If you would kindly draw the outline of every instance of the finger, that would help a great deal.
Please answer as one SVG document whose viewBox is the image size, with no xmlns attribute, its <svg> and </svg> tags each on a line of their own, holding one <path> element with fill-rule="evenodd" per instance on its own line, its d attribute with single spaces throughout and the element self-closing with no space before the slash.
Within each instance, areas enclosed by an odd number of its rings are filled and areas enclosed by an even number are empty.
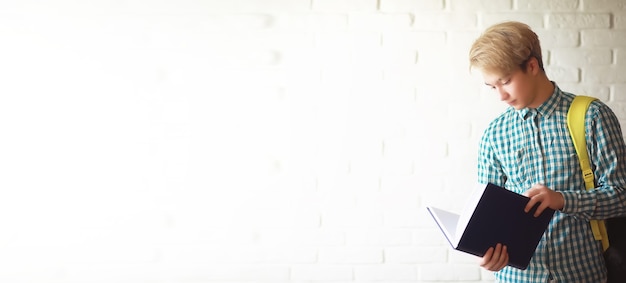
<svg viewBox="0 0 626 283">
<path fill-rule="evenodd" d="M 545 202 L 541 202 L 539 206 L 537 208 L 534 214 L 534 217 L 536 217 L 540 216 L 543 211 L 548 207 L 548 204 Z"/>
<path fill-rule="evenodd" d="M 506 245 L 504 245 L 502 249 L 502 253 L 501 254 L 500 259 L 497 266 L 497 270 L 499 270 L 505 267 L 508 263 L 509 258 L 508 253 L 508 249 Z"/>
<path fill-rule="evenodd" d="M 531 197 L 527 204 L 526 205 L 524 209 L 524 210 L 527 214 L 535 205 L 540 200 L 536 197 Z"/>
<path fill-rule="evenodd" d="M 498 243 L 493 251 L 493 252 L 490 259 L 487 263 L 485 267 L 488 270 L 492 271 L 496 271 L 498 266 L 498 262 L 500 261 L 502 245 Z"/>
<path fill-rule="evenodd" d="M 494 258 L 493 262 L 494 262 L 492 266 L 492 270 L 495 271 L 499 270 L 500 263 L 503 257 L 502 250 L 503 252 L 503 246 L 505 246 L 501 244 L 497 244 L 496 248 L 494 251 Z"/>
<path fill-rule="evenodd" d="M 524 192 L 523 194 L 528 197 L 531 198 L 536 195 L 540 193 L 541 192 L 539 188 L 532 186 L 534 187 L 532 187 Z"/>
<path fill-rule="evenodd" d="M 499 244 L 499 247 L 500 249 L 496 256 L 494 256 L 494 260 L 492 262 L 491 271 L 496 271 L 500 270 L 503 266 L 502 262 L 505 260 L 506 260 L 506 256 L 507 254 L 505 248 L 505 246 L 501 244 Z"/>
<path fill-rule="evenodd" d="M 481 263 L 480 264 L 481 267 L 486 268 L 486 267 L 491 259 L 492 255 L 493 255 L 494 249 L 493 247 L 490 247 L 486 252 L 482 259 Z"/>
</svg>

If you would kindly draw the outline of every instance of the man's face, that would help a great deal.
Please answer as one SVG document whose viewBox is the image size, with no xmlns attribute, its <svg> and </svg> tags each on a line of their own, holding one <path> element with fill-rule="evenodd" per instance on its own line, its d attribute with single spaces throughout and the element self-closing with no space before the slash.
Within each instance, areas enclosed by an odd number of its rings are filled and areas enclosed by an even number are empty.
<svg viewBox="0 0 626 283">
<path fill-rule="evenodd" d="M 493 89 L 500 97 L 501 100 L 518 110 L 528 107 L 535 108 L 540 105 L 535 105 L 536 92 L 534 90 L 534 77 L 528 70 L 525 72 L 518 68 L 510 74 L 504 74 L 496 72 L 482 70 L 482 74 L 486 85 Z"/>
</svg>

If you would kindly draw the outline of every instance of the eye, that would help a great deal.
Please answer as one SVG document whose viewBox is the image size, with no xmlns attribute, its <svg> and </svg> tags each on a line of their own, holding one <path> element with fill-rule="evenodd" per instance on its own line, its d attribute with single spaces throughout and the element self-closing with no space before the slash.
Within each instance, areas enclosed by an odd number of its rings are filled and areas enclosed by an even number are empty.
<svg viewBox="0 0 626 283">
<path fill-rule="evenodd" d="M 503 85 L 508 85 L 511 81 L 510 77 L 509 79 L 508 79 L 501 84 Z"/>
</svg>

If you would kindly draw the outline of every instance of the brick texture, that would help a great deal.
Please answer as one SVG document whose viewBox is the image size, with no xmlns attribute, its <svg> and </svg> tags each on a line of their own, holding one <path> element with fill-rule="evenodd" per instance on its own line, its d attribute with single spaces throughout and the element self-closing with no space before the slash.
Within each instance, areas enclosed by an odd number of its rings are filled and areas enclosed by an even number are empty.
<svg viewBox="0 0 626 283">
<path fill-rule="evenodd" d="M 478 140 L 488 122 L 506 108 L 476 75 L 468 71 L 467 53 L 472 42 L 487 26 L 505 20 L 525 21 L 540 35 L 547 74 L 566 91 L 598 97 L 609 104 L 621 121 L 626 121 L 626 2 L 611 0 L 502 0 L 222 0 L 41 1 L 1 1 L 0 6 L 0 93 L 0 129 L 3 134 L 0 163 L 0 185 L 5 193 L 0 200 L 0 282 L 72 283 L 77 282 L 284 282 L 493 282 L 493 274 L 480 268 L 475 257 L 452 250 L 424 209 L 427 204 L 460 211 L 470 193 L 466 188 L 475 181 Z"/>
</svg>

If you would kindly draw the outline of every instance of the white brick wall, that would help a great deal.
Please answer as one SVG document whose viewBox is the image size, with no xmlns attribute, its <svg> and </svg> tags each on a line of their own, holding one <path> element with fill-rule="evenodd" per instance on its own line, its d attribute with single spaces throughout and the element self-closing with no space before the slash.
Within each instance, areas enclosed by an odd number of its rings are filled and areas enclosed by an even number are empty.
<svg viewBox="0 0 626 283">
<path fill-rule="evenodd" d="M 2 134 L 0 150 L 0 282 L 119 282 L 190 283 L 229 282 L 492 282 L 493 276 L 477 266 L 476 258 L 450 250 L 423 208 L 431 204 L 458 211 L 469 192 L 465 187 L 475 180 L 476 144 L 485 125 L 505 107 L 468 69 L 467 54 L 472 41 L 485 27 L 503 20 L 521 20 L 531 25 L 542 38 L 547 72 L 565 90 L 599 97 L 611 105 L 621 120 L 626 122 L 626 2 L 619 0 L 422 0 L 364 0 L 46 1 L 0 1 L 0 130 Z"/>
</svg>

